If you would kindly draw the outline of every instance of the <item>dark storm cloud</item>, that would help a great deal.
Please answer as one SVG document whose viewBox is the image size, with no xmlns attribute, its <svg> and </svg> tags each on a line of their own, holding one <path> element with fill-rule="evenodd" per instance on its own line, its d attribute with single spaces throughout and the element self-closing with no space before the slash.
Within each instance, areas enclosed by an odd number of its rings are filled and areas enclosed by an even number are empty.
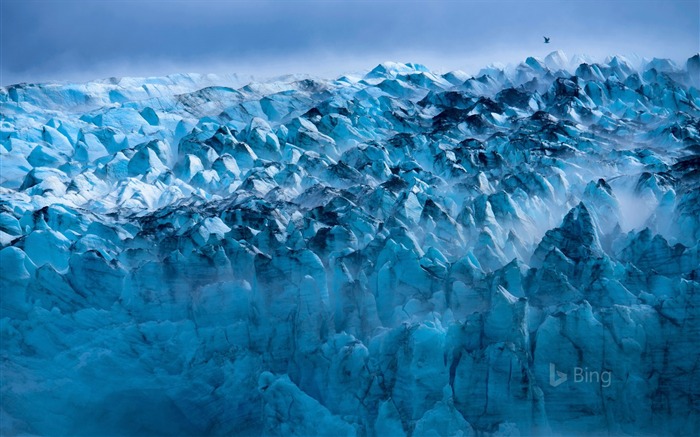
<svg viewBox="0 0 700 437">
<path fill-rule="evenodd" d="M 586 53 L 602 56 L 611 53 L 636 53 L 643 56 L 662 56 L 680 59 L 699 51 L 700 4 L 699 0 L 653 1 L 638 0 L 622 1 L 443 1 L 413 2 L 385 1 L 280 1 L 254 2 L 232 1 L 138 1 L 2 0 L 2 83 L 45 80 L 82 80 L 102 76 L 125 75 L 154 75 L 177 71 L 230 71 L 260 75 L 300 72 L 316 74 L 336 74 L 346 70 L 368 68 L 384 60 L 425 62 L 434 68 L 463 68 L 489 62 L 512 61 L 528 55 L 544 56 L 549 50 L 562 49 L 569 54 Z M 551 34 L 553 43 L 544 47 L 541 36 Z"/>
</svg>

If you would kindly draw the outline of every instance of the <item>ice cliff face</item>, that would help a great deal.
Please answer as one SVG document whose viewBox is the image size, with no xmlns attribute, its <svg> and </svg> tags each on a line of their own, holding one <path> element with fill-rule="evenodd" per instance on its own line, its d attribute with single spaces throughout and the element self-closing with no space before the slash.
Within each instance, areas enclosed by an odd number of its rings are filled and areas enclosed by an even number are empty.
<svg viewBox="0 0 700 437">
<path fill-rule="evenodd" d="M 52 435 L 355 435 L 360 436 L 662 434 L 700 434 L 700 59 L 697 54 L 681 67 L 657 58 L 638 67 L 617 56 L 602 63 L 570 63 L 560 52 L 542 60 L 530 58 L 513 69 L 488 68 L 474 78 L 457 71 L 440 76 L 416 64 L 382 64 L 363 77 L 342 77 L 334 81 L 289 78 L 237 87 L 220 86 L 215 78 L 183 75 L 150 80 L 122 79 L 75 85 L 16 85 L 0 89 L 0 210 L 2 433 Z"/>
</svg>

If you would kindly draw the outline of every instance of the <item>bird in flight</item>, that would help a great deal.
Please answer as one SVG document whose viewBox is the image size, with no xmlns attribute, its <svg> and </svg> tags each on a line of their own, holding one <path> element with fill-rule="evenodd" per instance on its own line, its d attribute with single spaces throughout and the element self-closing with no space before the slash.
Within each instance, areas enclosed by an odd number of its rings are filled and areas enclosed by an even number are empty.
<svg viewBox="0 0 700 437">
<path fill-rule="evenodd" d="M 545 44 L 549 44 L 550 42 L 550 37 L 545 37 L 547 36 L 543 37 L 544 38 L 544 42 Z"/>
</svg>

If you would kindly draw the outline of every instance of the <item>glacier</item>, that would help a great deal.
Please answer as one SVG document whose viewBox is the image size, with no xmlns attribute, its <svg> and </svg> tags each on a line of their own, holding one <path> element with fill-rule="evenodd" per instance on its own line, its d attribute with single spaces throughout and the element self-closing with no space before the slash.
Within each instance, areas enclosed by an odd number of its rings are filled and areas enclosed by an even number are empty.
<svg viewBox="0 0 700 437">
<path fill-rule="evenodd" d="M 2 341 L 0 431 L 4 435 L 210 435 L 383 436 L 700 435 L 700 54 L 679 65 L 666 59 L 632 60 L 616 55 L 601 61 L 555 53 L 507 67 L 489 66 L 474 76 L 458 71 L 439 74 L 420 64 L 382 63 L 365 75 L 347 75 L 331 80 L 291 75 L 258 82 L 227 76 L 181 74 L 159 78 L 114 78 L 80 84 L 18 84 L 0 88 L 0 329 Z"/>
</svg>

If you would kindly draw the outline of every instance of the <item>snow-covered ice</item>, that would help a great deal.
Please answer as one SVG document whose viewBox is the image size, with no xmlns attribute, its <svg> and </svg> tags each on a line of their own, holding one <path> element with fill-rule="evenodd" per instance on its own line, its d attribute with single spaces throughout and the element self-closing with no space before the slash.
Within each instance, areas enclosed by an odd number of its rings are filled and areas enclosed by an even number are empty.
<svg viewBox="0 0 700 437">
<path fill-rule="evenodd" d="M 544 59 L 529 58 L 515 67 L 489 67 L 473 78 L 460 71 L 440 75 L 419 64 L 384 63 L 363 76 L 344 76 L 336 80 L 287 77 L 248 85 L 235 77 L 184 75 L 145 79 L 112 79 L 81 84 L 21 84 L 0 88 L 0 332 L 2 339 L 0 432 L 4 435 L 353 435 L 357 436 L 596 435 L 699 435 L 700 423 L 700 55 L 679 66 L 665 59 L 631 61 L 615 55 L 600 63 L 555 51 Z"/>
</svg>

